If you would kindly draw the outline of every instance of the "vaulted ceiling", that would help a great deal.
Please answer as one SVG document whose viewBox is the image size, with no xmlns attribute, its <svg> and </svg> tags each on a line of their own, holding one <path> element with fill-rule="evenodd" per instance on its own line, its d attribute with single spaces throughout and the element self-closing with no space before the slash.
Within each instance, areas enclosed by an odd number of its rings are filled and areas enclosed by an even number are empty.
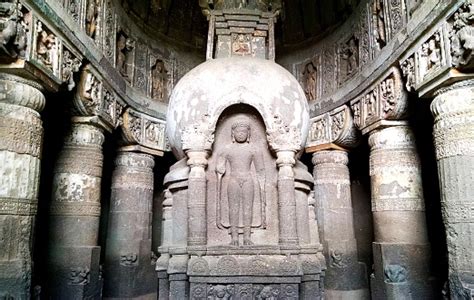
<svg viewBox="0 0 474 300">
<path fill-rule="evenodd" d="M 207 33 L 207 22 L 201 11 L 197 0 L 122 0 L 122 5 L 126 12 L 149 34 L 158 33 L 178 43 L 198 48 L 205 48 Z M 277 48 L 296 47 L 319 39 L 343 22 L 351 13 L 360 0 L 283 0 L 283 9 L 280 20 L 277 24 L 276 32 Z"/>
</svg>

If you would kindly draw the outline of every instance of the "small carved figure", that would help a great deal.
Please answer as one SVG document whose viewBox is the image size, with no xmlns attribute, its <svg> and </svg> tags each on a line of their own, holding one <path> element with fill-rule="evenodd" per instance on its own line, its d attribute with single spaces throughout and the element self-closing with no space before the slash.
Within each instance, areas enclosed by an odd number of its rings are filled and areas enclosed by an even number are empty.
<svg viewBox="0 0 474 300">
<path fill-rule="evenodd" d="M 125 254 L 120 256 L 120 264 L 124 266 L 129 266 L 137 264 L 138 260 L 138 257 L 136 253 L 128 253 L 130 254 Z"/>
<path fill-rule="evenodd" d="M 332 250 L 331 253 L 331 265 L 332 267 L 341 268 L 345 267 L 345 264 L 343 260 L 343 253 L 338 250 Z"/>
<path fill-rule="evenodd" d="M 429 57 L 428 64 L 428 69 L 430 70 L 434 68 L 439 66 L 441 62 L 441 51 L 439 47 L 438 48 L 440 38 L 438 34 L 434 34 L 436 35 L 430 39 L 428 43 L 428 53 L 429 51 L 428 59 Z"/>
<path fill-rule="evenodd" d="M 384 17 L 383 8 L 383 1 L 379 0 L 374 0 L 372 4 L 372 13 L 374 33 L 374 38 L 376 42 L 378 49 L 379 50 L 385 46 L 386 44 L 386 34 Z"/>
<path fill-rule="evenodd" d="M 401 67 L 403 74 L 406 78 L 406 85 L 405 85 L 408 91 L 412 91 L 415 85 L 415 74 L 414 59 L 415 58 L 411 57 L 404 61 L 401 65 Z"/>
<path fill-rule="evenodd" d="M 392 264 L 394 265 L 387 265 L 384 269 L 385 277 L 385 281 L 391 283 L 398 283 L 405 282 L 407 278 L 407 271 L 403 266 Z"/>
<path fill-rule="evenodd" d="M 69 279 L 71 284 L 78 285 L 86 285 L 89 281 L 90 270 L 86 267 L 84 268 L 78 267 L 76 268 L 72 268 L 69 274 Z"/>
<path fill-rule="evenodd" d="M 160 59 L 156 59 L 155 64 L 151 68 L 151 97 L 158 100 L 162 101 L 166 100 L 167 91 L 168 71 L 166 70 L 164 62 Z"/>
<path fill-rule="evenodd" d="M 117 56 L 116 65 L 121 75 L 125 77 L 129 81 L 131 80 L 133 68 L 133 57 L 134 41 L 126 36 L 121 32 L 118 37 L 117 44 Z"/>
<path fill-rule="evenodd" d="M 247 35 L 241 34 L 236 35 L 238 36 L 234 36 L 234 40 L 232 44 L 232 48 L 234 53 L 242 56 L 247 55 L 251 53 L 250 37 Z"/>
<path fill-rule="evenodd" d="M 99 12 L 99 0 L 88 0 L 86 11 L 85 19 L 86 25 L 86 34 L 93 39 L 95 38 L 96 34 L 97 24 Z"/>
<path fill-rule="evenodd" d="M 41 62 L 47 66 L 52 67 L 53 61 L 53 57 L 55 54 L 55 46 L 56 38 L 53 33 L 48 33 L 43 27 L 42 22 L 38 21 L 37 24 L 36 31 L 38 35 L 37 42 L 37 50 L 36 48 L 37 55 Z"/>
<path fill-rule="evenodd" d="M 309 62 L 305 67 L 303 74 L 304 76 L 304 90 L 309 101 L 315 100 L 316 99 L 317 77 L 317 70 L 313 62 Z"/>
<path fill-rule="evenodd" d="M 81 63 L 80 59 L 73 57 L 71 53 L 69 51 L 65 50 L 63 53 L 62 74 L 62 80 L 68 84 L 67 86 L 69 91 L 71 91 L 75 86 L 73 75 L 74 72 L 78 72 L 80 67 Z"/>
<path fill-rule="evenodd" d="M 357 41 L 355 37 L 352 37 L 348 42 L 346 46 L 343 48 L 342 53 L 342 58 L 345 60 L 346 64 L 346 77 L 352 75 L 357 71 L 358 67 L 358 46 Z"/>
<path fill-rule="evenodd" d="M 225 147 L 223 152 L 219 157 L 217 163 L 216 170 L 218 177 L 218 198 L 220 196 L 222 176 L 228 176 L 227 196 L 228 198 L 231 241 L 231 245 L 238 246 L 239 222 L 239 216 L 242 215 L 243 233 L 243 241 L 244 245 L 252 245 L 251 238 L 251 232 L 255 184 L 251 175 L 252 162 L 255 166 L 261 191 L 261 196 L 264 197 L 264 167 L 263 158 L 259 152 L 255 151 L 250 143 L 250 138 L 251 128 L 248 120 L 239 120 L 232 125 L 232 144 Z"/>
<path fill-rule="evenodd" d="M 474 26 L 473 28 L 474 20 L 474 4 L 470 3 L 465 3 L 454 15 L 453 27 L 450 33 L 451 47 L 451 53 L 453 57 L 453 62 L 455 66 L 464 66 L 470 63 L 474 54 Z"/>
</svg>

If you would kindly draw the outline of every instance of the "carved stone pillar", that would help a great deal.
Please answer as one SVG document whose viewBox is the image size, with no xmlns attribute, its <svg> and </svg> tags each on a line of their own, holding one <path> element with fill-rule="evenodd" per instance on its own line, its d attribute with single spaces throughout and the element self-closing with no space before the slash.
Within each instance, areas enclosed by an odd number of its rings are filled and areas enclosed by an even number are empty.
<svg viewBox="0 0 474 300">
<path fill-rule="evenodd" d="M 474 295 L 474 173 L 474 79 L 455 84 L 439 91 L 431 105 L 431 109 L 435 118 L 434 131 L 434 137 L 436 156 L 438 163 L 438 172 L 440 185 L 442 210 L 446 233 L 449 258 L 449 285 L 452 299 L 468 299 Z"/>
<path fill-rule="evenodd" d="M 53 298 L 71 299 L 100 298 L 101 287 L 99 262 L 100 258 L 100 249 L 98 241 L 100 210 L 101 181 L 103 161 L 102 144 L 104 140 L 103 129 L 90 123 L 73 122 L 71 128 L 65 139 L 63 149 L 59 156 L 54 172 L 52 200 L 50 210 L 50 243 L 48 268 L 49 272 L 50 293 Z"/>
<path fill-rule="evenodd" d="M 188 246 L 195 250 L 204 250 L 207 242 L 207 229 L 206 206 L 206 177 L 205 170 L 207 163 L 208 152 L 204 150 L 200 151 L 187 151 L 188 161 L 187 163 L 190 168 L 188 187 Z"/>
<path fill-rule="evenodd" d="M 374 256 L 374 273 L 372 279 L 373 297 L 377 299 L 383 298 L 392 299 L 404 298 L 413 299 L 428 299 L 432 297 L 429 284 L 430 248 L 427 235 L 423 194 L 421 178 L 421 168 L 412 131 L 405 125 L 378 128 L 370 132 L 369 138 L 370 152 L 370 168 L 374 238 L 373 248 Z"/>
<path fill-rule="evenodd" d="M 343 150 L 321 150 L 313 153 L 315 198 L 319 199 L 322 206 L 320 223 L 322 227 L 324 252 L 327 260 L 327 267 L 325 281 L 325 294 L 328 299 L 368 299 L 369 295 L 365 264 L 358 262 L 357 243 L 355 237 L 350 185 L 350 176 L 348 166 L 348 153 Z"/>
<path fill-rule="evenodd" d="M 291 250 L 298 247 L 298 241 L 296 217 L 295 181 L 293 168 L 296 162 L 295 157 L 295 153 L 292 151 L 277 151 L 277 164 L 279 169 L 278 176 L 278 181 L 277 185 L 278 189 L 278 201 L 279 223 L 279 243 L 282 250 Z"/>
<path fill-rule="evenodd" d="M 30 290 L 32 267 L 32 241 L 34 233 L 35 216 L 37 209 L 43 129 L 39 113 L 45 105 L 45 99 L 40 90 L 40 86 L 34 83 L 15 76 L 0 74 L 0 242 L 0 298 L 30 299 Z"/>
<path fill-rule="evenodd" d="M 148 154 L 124 151 L 120 151 L 115 161 L 115 169 L 112 176 L 112 188 L 109 218 L 109 225 L 107 231 L 104 274 L 104 299 L 119 299 L 156 298 L 156 275 L 151 260 L 151 230 L 154 177 L 153 175 L 154 157 Z"/>
</svg>

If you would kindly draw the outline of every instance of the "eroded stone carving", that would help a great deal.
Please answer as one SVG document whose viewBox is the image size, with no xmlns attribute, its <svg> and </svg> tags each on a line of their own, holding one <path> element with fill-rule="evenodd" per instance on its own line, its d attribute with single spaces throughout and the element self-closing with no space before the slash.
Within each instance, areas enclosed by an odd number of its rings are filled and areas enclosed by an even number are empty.
<svg viewBox="0 0 474 300">
<path fill-rule="evenodd" d="M 131 38 L 126 35 L 123 31 L 119 31 L 117 35 L 116 50 L 116 67 L 120 73 L 127 81 L 131 82 L 133 75 L 134 59 L 135 41 Z"/>
<path fill-rule="evenodd" d="M 392 265 L 394 264 L 390 265 L 387 265 L 384 269 L 385 278 L 386 282 L 393 283 L 401 283 L 406 281 L 407 277 L 407 271 L 403 266 L 397 265 Z"/>
<path fill-rule="evenodd" d="M 88 267 L 82 268 L 83 267 L 78 267 L 76 268 L 72 268 L 69 274 L 69 283 L 73 285 L 86 285 L 89 283 L 90 279 L 90 271 Z"/>
<path fill-rule="evenodd" d="M 253 213 L 254 191 L 255 185 L 260 186 L 260 197 L 265 197 L 265 187 L 264 163 L 261 154 L 255 151 L 251 143 L 250 130 L 250 123 L 246 119 L 241 119 L 232 125 L 232 138 L 233 144 L 227 146 L 218 160 L 216 169 L 218 181 L 218 204 L 217 209 L 218 215 L 218 226 L 224 226 L 220 216 L 221 209 L 219 204 L 221 203 L 222 177 L 227 175 L 227 196 L 230 231 L 231 235 L 231 245 L 235 246 L 239 245 L 238 239 L 239 227 L 243 227 L 243 245 L 252 245 L 251 238 L 252 217 Z M 255 183 L 250 171 L 254 163 L 258 178 L 258 182 Z M 265 200 L 259 202 L 264 204 Z M 242 219 L 240 221 L 240 215 L 242 215 Z"/>
<path fill-rule="evenodd" d="M 381 50 L 385 46 L 387 42 L 387 38 L 385 21 L 384 8 L 384 4 L 383 0 L 373 0 L 371 9 L 372 15 L 372 19 L 373 37 L 375 46 L 377 50 Z"/>
<path fill-rule="evenodd" d="M 342 84 L 346 80 L 352 77 L 356 73 L 358 72 L 359 64 L 359 39 L 355 36 L 353 36 L 348 39 L 348 41 L 340 46 L 339 53 L 339 60 L 340 64 L 339 69 L 339 84 Z"/>
<path fill-rule="evenodd" d="M 124 254 L 120 256 L 120 264 L 124 266 L 129 266 L 138 265 L 138 255 L 135 253 L 130 253 L 128 254 Z"/>
<path fill-rule="evenodd" d="M 73 73 L 78 72 L 80 67 L 82 63 L 80 59 L 74 56 L 69 50 L 65 49 L 63 52 L 62 61 L 62 67 L 61 72 L 62 80 L 67 83 L 67 87 L 70 92 L 75 86 L 75 82 L 73 77 Z"/>
<path fill-rule="evenodd" d="M 93 39 L 95 39 L 97 35 L 97 32 L 99 23 L 100 1 L 98 0 L 87 0 L 86 6 L 85 17 L 85 24 L 86 34 Z"/>
<path fill-rule="evenodd" d="M 35 30 L 37 38 L 36 43 L 36 56 L 42 64 L 53 72 L 57 71 L 58 55 L 58 42 L 57 38 L 51 31 L 46 28 L 41 21 L 37 21 L 36 24 Z"/>
<path fill-rule="evenodd" d="M 150 71 L 151 75 L 151 97 L 156 100 L 166 102 L 168 97 L 168 90 L 169 76 L 170 76 L 169 72 L 166 68 L 165 64 L 163 60 L 158 58 L 155 58 L 153 63 L 152 63 Z"/>
<path fill-rule="evenodd" d="M 474 4 L 468 1 L 466 1 L 455 13 L 453 17 L 448 21 L 451 27 L 449 34 L 451 46 L 452 65 L 459 68 L 472 68 L 473 64 L 472 60 L 474 53 Z"/>
<path fill-rule="evenodd" d="M 25 57 L 27 45 L 27 34 L 29 25 L 31 22 L 31 13 L 23 12 L 23 5 L 18 1 L 14 1 L 10 2 L 0 2 L 0 47 L 2 53 L 12 58 L 21 57 L 21 58 Z"/>
<path fill-rule="evenodd" d="M 402 118 L 407 114 L 407 96 L 402 86 L 401 76 L 400 71 L 396 68 L 391 68 L 388 73 L 384 78 L 367 89 L 368 90 L 351 102 L 351 107 L 354 113 L 355 125 L 365 133 L 367 128 L 376 123 L 382 120 L 394 120 Z"/>
<path fill-rule="evenodd" d="M 317 96 L 317 86 L 318 82 L 317 81 L 318 79 L 317 68 L 314 62 L 312 61 L 306 64 L 304 68 L 303 75 L 303 83 L 305 93 L 307 97 L 307 100 L 310 101 L 315 100 Z"/>
</svg>

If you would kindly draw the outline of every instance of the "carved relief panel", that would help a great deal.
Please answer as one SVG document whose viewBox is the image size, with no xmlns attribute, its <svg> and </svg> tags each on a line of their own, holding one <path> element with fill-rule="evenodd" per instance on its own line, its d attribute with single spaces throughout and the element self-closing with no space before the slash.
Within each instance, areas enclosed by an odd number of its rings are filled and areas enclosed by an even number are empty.
<svg viewBox="0 0 474 300">
<path fill-rule="evenodd" d="M 323 48 L 321 61 L 322 63 L 322 68 L 321 75 L 322 79 L 321 90 L 322 96 L 327 95 L 334 91 L 336 86 L 336 51 L 334 47 Z"/>
<path fill-rule="evenodd" d="M 176 67 L 174 59 L 170 60 L 164 59 L 162 55 L 155 51 L 154 53 L 150 54 L 149 58 L 148 79 L 148 90 L 147 95 L 154 100 L 167 103 L 172 90 L 174 85 L 175 79 Z"/>
<path fill-rule="evenodd" d="M 7 57 L 12 59 L 21 58 L 26 58 L 28 45 L 30 45 L 32 29 L 32 13 L 18 1 L 12 1 L 10 2 L 4 2 L 0 3 L 0 40 L 1 44 L 0 49 L 0 53 L 4 54 Z"/>
<path fill-rule="evenodd" d="M 313 101 L 319 99 L 321 96 L 321 67 L 320 55 L 316 55 L 309 61 L 308 61 L 301 64 L 296 68 L 300 71 L 297 71 L 298 75 L 297 77 L 301 84 L 306 95 L 307 101 Z"/>
<path fill-rule="evenodd" d="M 134 74 L 135 47 L 135 40 L 129 36 L 122 30 L 118 30 L 116 37 L 116 52 L 115 66 L 124 79 L 130 83 L 132 82 Z"/>
<path fill-rule="evenodd" d="M 34 42 L 33 58 L 40 64 L 45 68 L 55 75 L 59 74 L 59 54 L 61 50 L 61 42 L 51 30 L 39 20 L 35 20 L 34 38 L 35 44 Z"/>
<path fill-rule="evenodd" d="M 339 85 L 344 84 L 347 80 L 351 78 L 358 72 L 359 68 L 359 38 L 353 35 L 347 40 L 339 45 L 338 52 L 338 81 Z"/>
</svg>

